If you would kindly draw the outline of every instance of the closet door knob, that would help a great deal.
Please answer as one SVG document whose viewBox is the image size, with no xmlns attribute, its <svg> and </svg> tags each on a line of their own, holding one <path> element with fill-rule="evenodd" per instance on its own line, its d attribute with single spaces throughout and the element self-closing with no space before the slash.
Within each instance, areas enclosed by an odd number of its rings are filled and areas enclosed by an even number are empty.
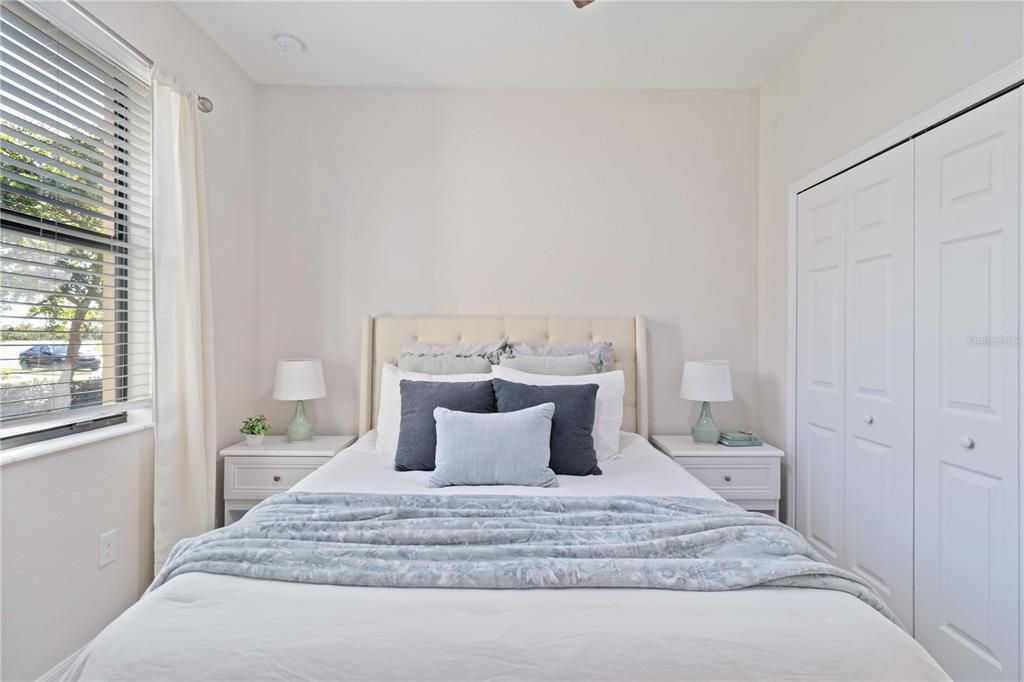
<svg viewBox="0 0 1024 682">
<path fill-rule="evenodd" d="M 872 424 L 874 421 L 874 417 L 870 414 L 864 414 L 863 419 L 864 423 L 868 425 Z"/>
<path fill-rule="evenodd" d="M 724 478 L 725 482 L 731 482 L 732 478 L 731 475 L 727 474 L 723 476 L 725 477 Z"/>
<path fill-rule="evenodd" d="M 975 445 L 974 439 L 964 436 L 966 437 L 961 438 L 959 442 L 962 447 L 966 449 L 973 449 Z"/>
<path fill-rule="evenodd" d="M 280 482 L 281 480 L 281 476 L 279 475 L 274 475 L 273 477 L 273 481 L 276 482 Z"/>
</svg>

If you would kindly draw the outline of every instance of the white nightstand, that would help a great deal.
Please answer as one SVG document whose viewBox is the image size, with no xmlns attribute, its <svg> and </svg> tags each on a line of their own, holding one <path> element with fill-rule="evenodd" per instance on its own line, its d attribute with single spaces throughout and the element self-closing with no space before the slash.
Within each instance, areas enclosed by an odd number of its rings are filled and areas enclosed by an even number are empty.
<svg viewBox="0 0 1024 682">
<path fill-rule="evenodd" d="M 721 496 L 751 511 L 761 511 L 778 516 L 781 485 L 781 460 L 784 455 L 783 451 L 769 445 L 749 447 L 727 447 L 722 445 L 695 443 L 690 435 L 678 436 L 650 436 L 652 444 Z"/>
<path fill-rule="evenodd" d="M 242 441 L 219 451 L 224 460 L 224 524 L 228 525 L 239 519 L 258 502 L 274 494 L 287 490 L 303 478 L 327 462 L 341 450 L 355 442 L 356 436 L 347 435 L 333 436 L 314 436 L 312 441 L 289 443 L 283 435 L 267 435 L 262 445 L 251 447 Z"/>
</svg>

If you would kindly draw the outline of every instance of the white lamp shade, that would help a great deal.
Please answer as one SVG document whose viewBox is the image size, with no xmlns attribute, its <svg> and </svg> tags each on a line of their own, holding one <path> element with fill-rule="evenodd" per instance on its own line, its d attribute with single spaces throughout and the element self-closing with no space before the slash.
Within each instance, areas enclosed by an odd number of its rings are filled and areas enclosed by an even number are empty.
<svg viewBox="0 0 1024 682">
<path fill-rule="evenodd" d="M 278 360 L 276 368 L 273 398 L 277 400 L 303 400 L 320 398 L 325 396 L 326 392 L 321 360 L 296 359 Z"/>
<path fill-rule="evenodd" d="M 730 369 L 728 361 L 719 361 L 689 361 L 685 362 L 680 392 L 680 397 L 687 400 L 715 402 L 722 401 L 731 401 L 733 397 L 731 384 Z"/>
</svg>

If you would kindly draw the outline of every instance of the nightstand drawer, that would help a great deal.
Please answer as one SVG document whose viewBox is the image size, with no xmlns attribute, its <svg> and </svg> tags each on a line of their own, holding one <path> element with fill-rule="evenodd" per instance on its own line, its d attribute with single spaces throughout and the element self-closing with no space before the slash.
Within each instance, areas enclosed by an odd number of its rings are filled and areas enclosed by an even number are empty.
<svg viewBox="0 0 1024 682">
<path fill-rule="evenodd" d="M 681 465 L 691 474 L 714 491 L 731 500 L 773 498 L 778 497 L 780 481 L 779 463 L 777 459 L 753 458 L 732 458 L 727 462 L 712 458 L 676 457 L 675 461 Z"/>
<path fill-rule="evenodd" d="M 278 459 L 264 456 L 260 457 L 225 457 L 224 484 L 224 499 L 260 499 L 286 490 L 330 460 L 330 457 L 290 457 Z"/>
</svg>

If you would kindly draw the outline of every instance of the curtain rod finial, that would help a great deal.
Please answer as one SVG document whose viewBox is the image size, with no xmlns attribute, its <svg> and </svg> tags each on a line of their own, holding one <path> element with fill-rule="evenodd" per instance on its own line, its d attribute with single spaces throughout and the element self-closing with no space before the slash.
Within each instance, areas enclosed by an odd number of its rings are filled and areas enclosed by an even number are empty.
<svg viewBox="0 0 1024 682">
<path fill-rule="evenodd" d="M 214 106 L 212 100 L 204 96 L 199 96 L 197 101 L 197 105 L 199 110 L 204 113 L 209 113 L 213 111 Z"/>
</svg>

